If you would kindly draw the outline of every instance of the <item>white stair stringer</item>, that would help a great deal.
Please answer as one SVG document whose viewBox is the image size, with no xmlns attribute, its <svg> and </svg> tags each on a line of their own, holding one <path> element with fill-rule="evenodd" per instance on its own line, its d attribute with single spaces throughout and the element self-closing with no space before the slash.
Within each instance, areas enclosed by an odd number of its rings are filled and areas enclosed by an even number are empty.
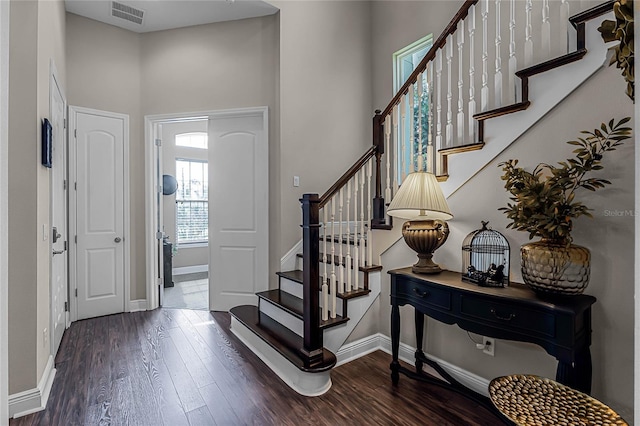
<svg viewBox="0 0 640 426">
<path fill-rule="evenodd" d="M 290 387 L 298 393 L 305 396 L 318 396 L 327 392 L 331 386 L 330 370 L 311 373 L 300 370 L 252 331 L 246 327 L 231 315 L 231 331 L 276 374 Z"/>
<path fill-rule="evenodd" d="M 613 12 L 597 20 L 592 20 L 586 23 L 586 47 L 588 52 L 581 60 L 529 77 L 529 99 L 531 103 L 528 109 L 514 113 L 487 120 L 484 124 L 484 146 L 481 150 L 453 155 L 448 162 L 448 179 L 440 184 L 447 198 L 467 182 L 517 139 L 601 68 L 607 64 L 607 52 L 608 46 L 603 43 L 597 28 L 602 19 L 613 19 Z"/>
<path fill-rule="evenodd" d="M 324 347 L 335 354 L 342 346 L 348 337 L 352 332 L 356 326 L 363 318 L 366 313 L 378 297 L 381 290 L 381 271 L 369 272 L 369 286 L 370 292 L 368 295 L 348 300 L 348 306 L 347 310 L 349 319 L 346 323 L 326 330 L 324 332 Z"/>
</svg>

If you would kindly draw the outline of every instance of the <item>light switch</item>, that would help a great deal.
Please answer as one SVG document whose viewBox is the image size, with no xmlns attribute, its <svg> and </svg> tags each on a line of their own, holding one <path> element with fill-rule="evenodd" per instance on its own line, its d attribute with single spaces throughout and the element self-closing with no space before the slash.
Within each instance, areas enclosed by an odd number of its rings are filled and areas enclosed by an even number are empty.
<svg viewBox="0 0 640 426">
<path fill-rule="evenodd" d="M 294 176 L 293 179 L 293 186 L 295 187 L 299 187 L 300 185 L 300 180 L 299 176 Z"/>
</svg>

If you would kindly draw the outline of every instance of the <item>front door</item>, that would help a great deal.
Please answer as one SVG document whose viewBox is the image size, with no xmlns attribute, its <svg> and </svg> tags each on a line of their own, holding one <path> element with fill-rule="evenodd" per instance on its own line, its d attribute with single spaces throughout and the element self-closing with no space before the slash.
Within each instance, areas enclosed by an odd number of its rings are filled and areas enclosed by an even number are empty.
<svg viewBox="0 0 640 426">
<path fill-rule="evenodd" d="M 212 310 L 226 311 L 235 306 L 245 304 L 257 305 L 256 292 L 268 289 L 268 147 L 267 108 L 247 111 L 232 111 L 209 116 L 209 236 L 210 258 L 209 270 L 210 306 Z"/>
<path fill-rule="evenodd" d="M 55 74 L 52 73 L 50 83 L 50 100 L 52 135 L 51 201 L 52 219 L 51 239 L 52 261 L 51 266 L 51 334 L 52 356 L 57 353 L 67 323 L 66 310 L 66 303 L 68 299 L 68 270 L 67 195 L 66 177 L 67 173 L 67 157 L 65 129 L 66 103 Z"/>
<path fill-rule="evenodd" d="M 76 255 L 77 319 L 81 319 L 122 312 L 125 310 L 125 296 L 124 243 L 125 216 L 124 183 L 124 153 L 125 130 L 128 126 L 126 117 L 108 113 L 75 111 L 75 132 L 76 218 L 77 250 Z"/>
</svg>

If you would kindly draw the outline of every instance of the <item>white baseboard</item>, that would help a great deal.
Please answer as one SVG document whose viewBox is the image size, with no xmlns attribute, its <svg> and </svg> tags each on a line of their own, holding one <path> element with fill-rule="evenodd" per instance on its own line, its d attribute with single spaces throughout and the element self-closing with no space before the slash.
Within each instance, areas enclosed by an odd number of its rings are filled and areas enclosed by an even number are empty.
<svg viewBox="0 0 640 426">
<path fill-rule="evenodd" d="M 147 311 L 147 305 L 147 299 L 138 299 L 136 300 L 130 300 L 129 303 L 129 312 Z"/>
<path fill-rule="evenodd" d="M 298 253 L 302 253 L 302 245 L 303 241 L 300 240 L 281 258 L 280 271 L 288 271 L 296 269 L 297 255 Z"/>
<path fill-rule="evenodd" d="M 388 336 L 378 333 L 342 346 L 336 354 L 338 361 L 337 366 L 346 363 L 368 354 L 376 350 L 381 350 L 387 353 L 391 354 L 391 340 Z M 436 362 L 449 374 L 459 382 L 468 388 L 476 392 L 485 396 L 489 396 L 488 391 L 488 387 L 490 381 L 430 354 L 426 353 L 426 357 Z M 413 365 L 415 361 L 415 354 L 416 348 L 412 347 L 401 342 L 399 346 L 399 359 Z M 426 372 L 437 375 L 428 365 L 424 367 Z"/>
<path fill-rule="evenodd" d="M 178 267 L 172 268 L 172 275 L 182 275 L 186 274 L 204 272 L 208 272 L 208 265 L 193 265 L 195 266 Z"/>
<path fill-rule="evenodd" d="M 9 417 L 16 418 L 44 410 L 46 406 L 47 402 L 56 373 L 53 356 L 50 355 L 46 366 L 42 376 L 36 388 L 10 395 L 9 396 Z"/>
</svg>

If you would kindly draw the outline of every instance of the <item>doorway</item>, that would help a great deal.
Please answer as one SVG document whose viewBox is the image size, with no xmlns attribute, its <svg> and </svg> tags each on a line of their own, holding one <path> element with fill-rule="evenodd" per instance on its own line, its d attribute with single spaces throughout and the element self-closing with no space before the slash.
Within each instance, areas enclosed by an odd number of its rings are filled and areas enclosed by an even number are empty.
<svg viewBox="0 0 640 426">
<path fill-rule="evenodd" d="M 157 147 L 162 179 L 162 195 L 158 197 L 162 238 L 162 247 L 163 293 L 161 301 L 162 307 L 173 308 L 208 310 L 209 304 L 208 270 L 209 258 L 208 233 L 209 192 L 208 163 L 208 119 L 195 117 L 182 120 L 175 120 L 159 123 L 162 142 Z"/>
<path fill-rule="evenodd" d="M 191 281 L 197 292 L 205 282 L 208 293 L 207 309 L 225 311 L 238 304 L 257 304 L 256 291 L 268 290 L 268 116 L 266 107 L 233 110 L 145 116 L 146 144 L 146 204 L 148 221 L 146 226 L 147 272 L 147 304 L 149 309 L 165 306 L 167 296 L 165 259 L 166 247 L 163 242 L 171 231 L 178 249 L 170 255 L 177 254 L 176 261 L 186 250 L 190 242 L 196 249 L 206 235 L 206 268 L 198 263 L 171 268 L 172 280 L 175 287 L 180 275 L 207 272 L 207 276 L 187 276 L 187 282 Z M 188 169 L 197 176 L 202 176 L 196 169 L 207 169 L 207 226 L 192 230 L 195 241 L 177 241 L 179 230 L 168 219 L 166 201 L 176 210 L 176 198 L 170 200 L 163 195 L 164 165 L 174 163 L 183 170 Z M 205 159 L 176 155 L 166 160 L 171 143 L 165 139 L 166 128 L 173 128 L 174 138 L 176 127 L 206 125 L 207 147 Z M 203 211 L 198 205 L 201 200 L 189 200 L 189 212 Z M 185 196 L 178 188 L 177 196 Z M 192 147 L 190 155 L 198 148 Z M 202 133 L 203 127 L 196 132 L 190 133 Z"/>
</svg>

